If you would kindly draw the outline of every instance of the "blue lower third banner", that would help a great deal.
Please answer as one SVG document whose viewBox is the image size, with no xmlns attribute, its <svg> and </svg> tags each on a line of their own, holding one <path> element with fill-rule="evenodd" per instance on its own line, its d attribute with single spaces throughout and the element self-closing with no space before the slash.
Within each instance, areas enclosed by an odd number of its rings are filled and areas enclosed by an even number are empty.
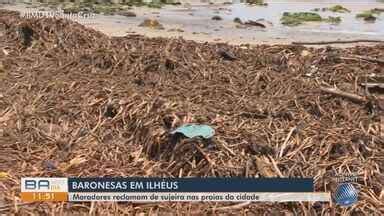
<svg viewBox="0 0 384 216">
<path fill-rule="evenodd" d="M 312 192 L 314 191 L 312 178 L 68 178 L 68 192 L 154 192 L 152 191 L 161 192 Z"/>
<path fill-rule="evenodd" d="M 26 201 L 114 201 L 145 202 L 158 202 L 169 201 L 182 202 L 203 201 L 218 202 L 222 201 L 227 202 L 262 201 L 284 202 L 293 201 L 321 201 L 328 202 L 331 200 L 330 193 L 324 192 L 314 192 L 313 178 L 108 178 L 22 178 L 21 187 L 21 198 Z"/>
</svg>

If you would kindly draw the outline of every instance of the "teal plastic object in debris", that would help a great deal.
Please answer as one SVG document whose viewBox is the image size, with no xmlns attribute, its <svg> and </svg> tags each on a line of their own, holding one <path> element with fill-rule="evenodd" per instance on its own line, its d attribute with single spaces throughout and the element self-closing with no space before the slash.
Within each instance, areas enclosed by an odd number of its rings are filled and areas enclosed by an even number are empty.
<svg viewBox="0 0 384 216">
<path fill-rule="evenodd" d="M 204 138 L 206 139 L 211 138 L 214 134 L 214 129 L 211 127 L 207 125 L 189 124 L 184 124 L 171 132 L 171 134 L 180 133 L 181 133 L 187 137 L 190 138 L 199 137 L 199 136 Z"/>
</svg>

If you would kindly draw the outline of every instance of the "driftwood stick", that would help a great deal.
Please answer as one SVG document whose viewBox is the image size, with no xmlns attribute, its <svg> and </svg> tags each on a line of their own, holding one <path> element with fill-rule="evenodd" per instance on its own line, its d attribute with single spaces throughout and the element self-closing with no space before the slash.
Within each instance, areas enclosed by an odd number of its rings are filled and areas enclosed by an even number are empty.
<svg viewBox="0 0 384 216">
<path fill-rule="evenodd" d="M 370 83 L 366 82 L 368 83 L 362 83 L 359 85 L 369 88 L 383 88 L 384 90 L 384 83 Z"/>
<path fill-rule="evenodd" d="M 326 93 L 332 94 L 333 95 L 338 96 L 349 99 L 350 100 L 354 102 L 361 103 L 365 103 L 368 101 L 365 98 L 359 95 L 346 92 L 340 90 L 335 88 L 331 88 L 321 87 L 320 90 Z"/>
<path fill-rule="evenodd" d="M 298 127 L 293 127 L 289 132 L 284 142 L 281 147 L 279 154 L 280 159 L 283 155 L 285 148 L 286 148 L 290 138 L 294 132 L 297 128 Z"/>
<path fill-rule="evenodd" d="M 196 143 L 195 145 L 196 149 L 200 152 L 208 163 L 212 166 L 216 165 L 215 164 L 209 157 L 202 149 L 203 148 L 200 148 Z"/>
<path fill-rule="evenodd" d="M 380 64 L 384 64 L 384 59 L 378 59 L 369 57 L 359 56 L 354 56 L 350 57 L 341 57 L 341 59 L 346 60 L 362 60 L 366 61 Z"/>
<path fill-rule="evenodd" d="M 380 116 L 380 129 L 379 127 L 380 131 L 380 136 L 383 137 L 384 137 L 384 116 Z M 382 195 L 384 195 L 384 190 L 382 190 Z"/>
<path fill-rule="evenodd" d="M 357 43 L 384 43 L 384 41 L 382 40 L 373 40 L 365 39 L 362 39 L 358 40 L 350 40 L 348 41 L 344 40 L 326 41 L 308 42 L 292 42 L 292 44 L 297 45 L 319 45 L 336 44 L 340 44 Z"/>
</svg>

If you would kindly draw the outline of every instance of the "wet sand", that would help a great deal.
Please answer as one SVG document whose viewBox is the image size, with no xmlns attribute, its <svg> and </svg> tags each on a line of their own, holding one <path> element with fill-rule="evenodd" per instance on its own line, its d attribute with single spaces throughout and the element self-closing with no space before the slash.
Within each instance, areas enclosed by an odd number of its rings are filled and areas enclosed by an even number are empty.
<svg viewBox="0 0 384 216">
<path fill-rule="evenodd" d="M 138 16 L 134 17 L 96 15 L 91 19 L 79 20 L 88 26 L 96 29 L 110 36 L 123 36 L 129 34 L 138 34 L 150 37 L 182 37 L 188 40 L 193 40 L 203 42 L 222 42 L 232 44 L 288 44 L 299 41 L 359 40 L 360 39 L 381 40 L 384 36 L 384 12 L 375 23 L 367 23 L 362 20 L 356 19 L 355 15 L 360 12 L 374 8 L 384 8 L 384 4 L 375 2 L 367 3 L 355 3 L 351 2 L 343 3 L 344 6 L 351 10 L 351 13 L 318 12 L 322 17 L 335 16 L 340 16 L 344 20 L 338 25 L 334 25 L 326 23 L 312 23 L 294 27 L 288 27 L 280 24 L 280 17 L 284 11 L 293 12 L 306 11 L 310 11 L 315 8 L 331 7 L 336 3 L 314 3 L 270 2 L 267 7 L 257 6 L 250 6 L 243 4 L 224 5 L 190 4 L 179 6 L 166 6 L 160 9 L 142 7 L 131 10 Z M 252 20 L 264 19 L 267 24 L 267 28 L 262 28 L 253 26 L 245 28 L 233 22 L 234 17 L 238 17 L 245 21 Z M 156 19 L 164 26 L 163 30 L 154 29 L 138 26 L 145 18 Z M 25 12 L 32 9 L 22 4 L 2 6 L 3 8 Z M 220 16 L 223 20 L 217 21 L 211 19 L 216 15 Z M 338 45 L 343 47 L 357 45 L 355 44 L 344 44 Z"/>
</svg>

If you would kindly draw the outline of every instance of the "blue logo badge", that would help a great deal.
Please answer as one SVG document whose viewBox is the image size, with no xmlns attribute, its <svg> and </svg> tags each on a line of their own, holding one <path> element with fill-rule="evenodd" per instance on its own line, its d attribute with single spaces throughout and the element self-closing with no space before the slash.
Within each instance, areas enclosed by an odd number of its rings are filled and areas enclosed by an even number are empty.
<svg viewBox="0 0 384 216">
<path fill-rule="evenodd" d="M 334 195 L 334 201 L 341 206 L 345 206 L 344 207 L 353 205 L 354 204 L 358 201 L 358 192 L 355 188 L 352 183 L 343 183 L 338 185 Z"/>
</svg>

